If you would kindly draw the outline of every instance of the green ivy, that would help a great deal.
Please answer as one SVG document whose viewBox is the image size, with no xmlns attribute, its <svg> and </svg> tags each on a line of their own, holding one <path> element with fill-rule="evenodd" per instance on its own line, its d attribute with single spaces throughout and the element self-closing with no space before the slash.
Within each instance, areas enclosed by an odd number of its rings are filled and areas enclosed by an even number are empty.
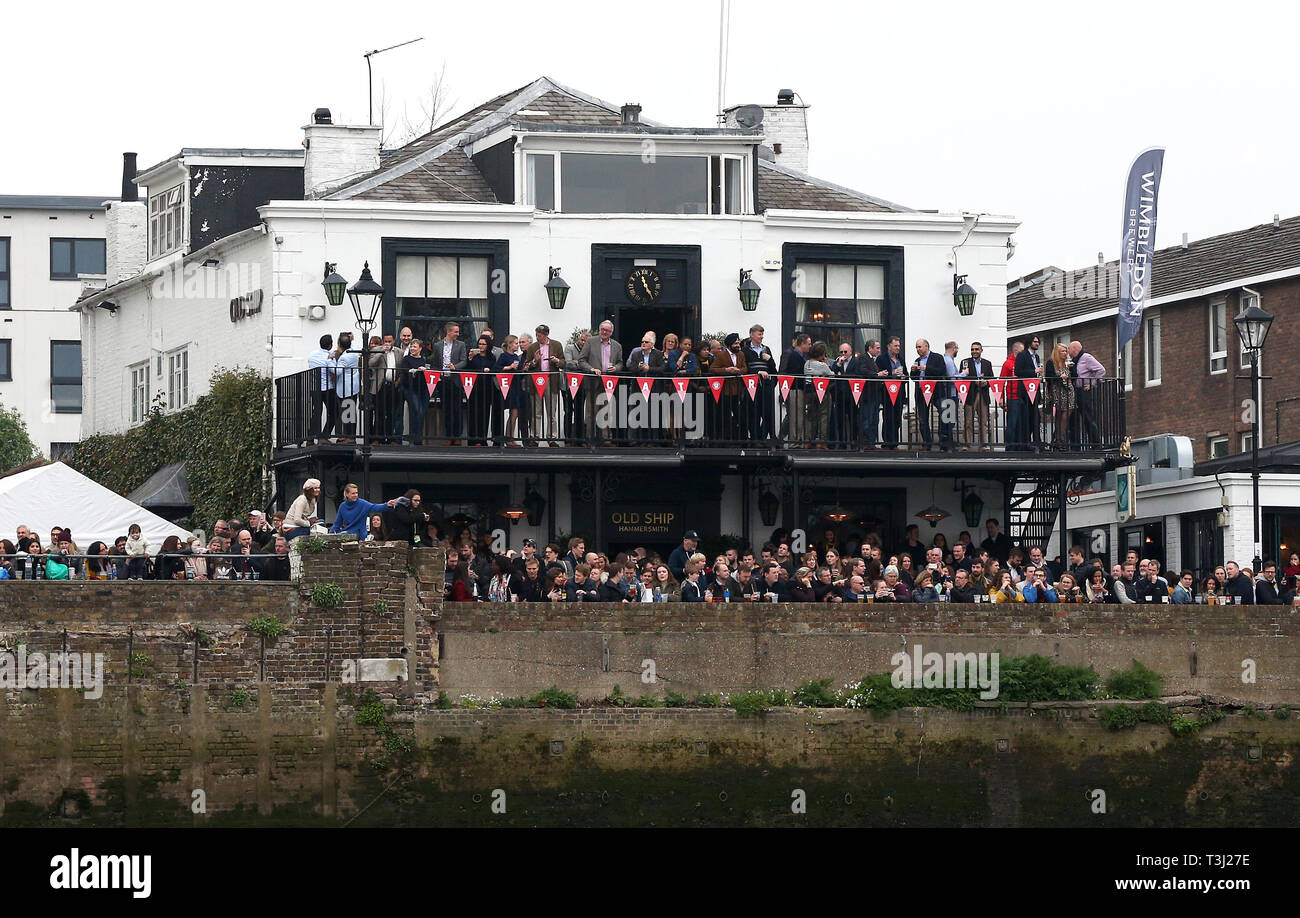
<svg viewBox="0 0 1300 918">
<path fill-rule="evenodd" d="M 247 626 L 250 631 L 263 637 L 269 642 L 273 642 L 286 632 L 286 626 L 277 615 L 272 614 L 265 616 L 260 616 L 250 619 Z"/>
<path fill-rule="evenodd" d="M 194 509 L 193 518 L 206 526 L 216 519 L 242 518 L 250 508 L 265 506 L 269 496 L 262 472 L 269 466 L 271 442 L 271 380 L 251 369 L 217 368 L 210 379 L 210 391 L 184 411 L 165 413 L 161 404 L 154 404 L 144 422 L 121 434 L 101 434 L 81 440 L 65 461 L 78 471 L 121 495 L 129 494 L 155 472 L 168 464 L 185 460 Z"/>
</svg>

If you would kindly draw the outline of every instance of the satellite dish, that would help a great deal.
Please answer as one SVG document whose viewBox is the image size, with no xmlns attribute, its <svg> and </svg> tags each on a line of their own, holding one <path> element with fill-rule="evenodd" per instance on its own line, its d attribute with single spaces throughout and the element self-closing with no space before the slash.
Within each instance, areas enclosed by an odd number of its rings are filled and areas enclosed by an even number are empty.
<svg viewBox="0 0 1300 918">
<path fill-rule="evenodd" d="M 735 113 L 735 120 L 738 125 L 745 128 L 750 128 L 755 127 L 762 123 L 764 116 L 764 112 L 761 106 L 752 104 L 742 106 L 737 109 Z"/>
</svg>

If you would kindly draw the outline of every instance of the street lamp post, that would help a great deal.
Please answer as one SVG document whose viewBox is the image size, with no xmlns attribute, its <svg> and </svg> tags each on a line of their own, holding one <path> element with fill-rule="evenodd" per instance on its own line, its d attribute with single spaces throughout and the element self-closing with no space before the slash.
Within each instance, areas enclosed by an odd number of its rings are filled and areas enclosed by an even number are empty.
<svg viewBox="0 0 1300 918">
<path fill-rule="evenodd" d="M 1241 311 L 1234 321 L 1243 347 L 1249 351 L 1251 356 L 1252 409 L 1252 455 L 1251 459 L 1253 503 L 1252 511 L 1254 556 L 1252 573 L 1258 577 L 1262 565 L 1261 512 L 1259 489 L 1260 476 L 1258 451 L 1261 434 L 1259 355 L 1264 345 L 1274 317 L 1263 310 L 1256 303 Z"/>
<path fill-rule="evenodd" d="M 369 412 L 370 398 L 367 376 L 369 369 L 369 338 L 377 320 L 377 315 L 384 292 L 382 286 L 375 282 L 366 260 L 360 279 L 348 292 L 357 325 L 361 329 L 363 342 L 360 378 L 361 387 L 360 400 L 361 409 L 359 421 L 363 423 L 362 447 L 363 469 L 363 486 L 365 493 L 369 493 L 369 469 L 371 432 L 369 422 L 371 416 Z"/>
</svg>

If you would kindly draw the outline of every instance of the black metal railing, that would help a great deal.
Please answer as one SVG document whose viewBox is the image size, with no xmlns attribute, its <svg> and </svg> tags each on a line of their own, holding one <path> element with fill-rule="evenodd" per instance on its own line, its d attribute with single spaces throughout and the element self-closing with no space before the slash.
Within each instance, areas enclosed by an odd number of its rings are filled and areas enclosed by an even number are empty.
<svg viewBox="0 0 1300 918">
<path fill-rule="evenodd" d="M 253 552 L 249 554 L 175 551 L 154 553 L 148 556 L 92 555 L 56 552 L 48 553 L 0 555 L 0 566 L 6 569 L 13 580 L 212 580 L 284 581 L 290 579 L 290 560 L 288 555 Z M 51 577 L 50 561 L 58 568 L 67 568 L 56 577 Z"/>
<path fill-rule="evenodd" d="M 740 375 L 642 376 L 631 374 L 437 372 L 343 369 L 328 372 L 314 369 L 276 379 L 276 446 L 282 449 L 320 441 L 350 443 L 514 447 L 544 444 L 569 447 L 628 446 L 855 450 L 879 449 L 1032 452 L 1086 452 L 1119 450 L 1125 433 L 1122 381 L 1110 378 L 1087 381 L 987 380 L 886 381 L 874 378 Z"/>
</svg>

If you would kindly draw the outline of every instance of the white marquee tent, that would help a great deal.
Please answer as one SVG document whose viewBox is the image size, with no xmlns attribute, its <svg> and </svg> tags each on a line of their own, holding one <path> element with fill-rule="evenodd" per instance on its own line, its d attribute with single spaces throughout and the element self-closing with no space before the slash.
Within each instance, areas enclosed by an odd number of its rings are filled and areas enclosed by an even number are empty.
<svg viewBox="0 0 1300 918">
<path fill-rule="evenodd" d="M 118 535 L 126 535 L 130 523 L 138 523 L 153 553 L 168 536 L 176 535 L 184 542 L 189 532 L 153 514 L 60 462 L 54 462 L 0 478 L 0 538 L 13 539 L 18 525 L 26 525 L 41 538 L 42 545 L 48 549 L 49 532 L 57 526 L 70 528 L 77 546 L 84 552 L 96 540 L 111 544 Z"/>
</svg>

